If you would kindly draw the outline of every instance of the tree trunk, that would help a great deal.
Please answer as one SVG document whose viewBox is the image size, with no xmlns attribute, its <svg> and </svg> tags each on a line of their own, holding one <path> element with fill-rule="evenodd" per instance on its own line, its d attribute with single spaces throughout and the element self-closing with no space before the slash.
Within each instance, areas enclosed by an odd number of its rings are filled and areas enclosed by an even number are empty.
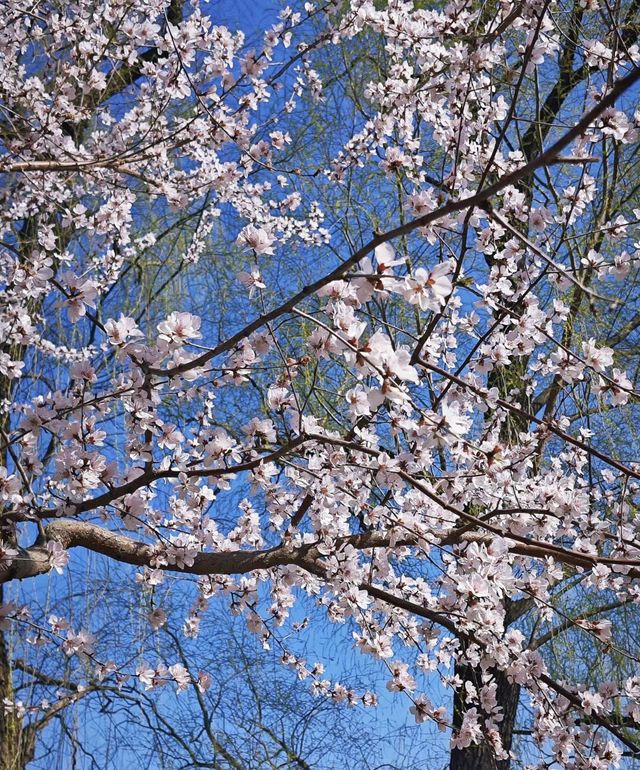
<svg viewBox="0 0 640 770">
<path fill-rule="evenodd" d="M 496 696 L 497 704 L 502 710 L 502 719 L 498 727 L 504 750 L 509 752 L 511 748 L 516 715 L 520 694 L 520 685 L 508 681 L 506 673 L 494 669 L 490 671 L 497 685 Z M 461 749 L 451 749 L 450 770 L 509 770 L 510 759 L 498 760 L 491 745 L 487 742 Z M 465 709 L 465 705 L 461 696 L 465 691 L 464 683 L 471 682 L 478 690 L 481 685 L 481 670 L 466 664 L 456 664 L 455 673 L 459 676 L 463 683 L 460 689 L 456 691 L 454 698 L 453 724 L 455 732 L 459 731 Z"/>
<path fill-rule="evenodd" d="M 7 642 L 4 634 L 0 629 L 0 770 L 24 770 L 33 757 L 34 746 L 30 731 L 24 731 L 22 721 L 13 709 L 4 707 L 6 702 L 13 702 L 14 698 L 13 681 L 13 674 L 8 653 Z M 0 586 L 0 604 L 3 598 L 2 586 Z"/>
<path fill-rule="evenodd" d="M 23 730 L 23 721 L 11 707 L 15 697 L 13 686 L 13 672 L 10 659 L 7 639 L 4 632 L 0 629 L 0 770 L 24 770 L 33 756 L 33 739 Z M 17 544 L 15 523 L 4 515 L 4 511 L 0 510 L 0 540 L 12 547 Z M 13 393 L 13 381 L 6 377 L 0 376 L 0 403 L 11 400 Z M 0 437 L 8 435 L 10 430 L 10 412 L 0 413 Z M 23 353 L 18 346 L 2 346 L 1 350 L 14 357 Z M 0 465 L 8 465 L 8 451 L 6 448 L 0 455 Z M 3 586 L 0 585 L 0 605 L 4 600 Z"/>
</svg>

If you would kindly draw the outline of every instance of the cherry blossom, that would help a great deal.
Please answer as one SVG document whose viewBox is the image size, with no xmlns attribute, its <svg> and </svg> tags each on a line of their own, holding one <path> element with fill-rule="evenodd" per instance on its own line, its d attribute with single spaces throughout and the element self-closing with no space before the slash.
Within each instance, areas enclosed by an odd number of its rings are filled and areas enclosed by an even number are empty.
<svg viewBox="0 0 640 770">
<path fill-rule="evenodd" d="M 168 342 L 180 345 L 191 339 L 198 339 L 202 336 L 199 331 L 200 325 L 200 319 L 192 314 L 184 312 L 172 312 L 165 321 L 161 322 L 158 326 L 159 338 Z"/>
<path fill-rule="evenodd" d="M 246 226 L 238 237 L 238 241 L 250 248 L 257 254 L 273 254 L 273 250 L 272 245 L 275 240 L 274 236 L 267 230 L 263 228 L 258 228 L 252 225 Z"/>
<path fill-rule="evenodd" d="M 49 541 L 47 544 L 47 549 L 49 553 L 49 562 L 52 568 L 55 569 L 58 574 L 63 574 L 64 568 L 68 563 L 69 557 L 67 552 L 62 545 L 62 544 L 56 541 Z"/>
<path fill-rule="evenodd" d="M 413 275 L 407 278 L 405 283 L 404 296 L 410 304 L 417 304 L 421 310 L 438 310 L 452 291 L 452 285 L 447 273 L 451 272 L 447 263 L 436 266 L 430 272 L 422 268 L 418 268 Z"/>
<path fill-rule="evenodd" d="M 118 321 L 110 318 L 105 324 L 105 328 L 109 341 L 113 345 L 122 345 L 127 342 L 129 338 L 145 336 L 139 329 L 134 319 L 121 315 Z"/>
</svg>

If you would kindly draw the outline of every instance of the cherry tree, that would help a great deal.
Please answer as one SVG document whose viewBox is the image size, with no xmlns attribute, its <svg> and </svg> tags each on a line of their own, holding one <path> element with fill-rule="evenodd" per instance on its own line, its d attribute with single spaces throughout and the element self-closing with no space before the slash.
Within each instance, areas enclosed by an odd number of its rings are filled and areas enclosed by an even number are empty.
<svg viewBox="0 0 640 770">
<path fill-rule="evenodd" d="M 637 602 L 640 561 L 636 514 L 640 468 L 636 460 L 639 209 L 637 188 L 639 27 L 637 2 L 404 2 L 301 3 L 279 11 L 254 45 L 196 3 L 79 2 L 72 4 L 8 2 L 2 35 L 1 138 L 2 209 L 0 350 L 2 539 L 0 582 L 22 585 L 2 607 L 3 623 L 24 639 L 88 661 L 100 681 L 135 678 L 149 688 L 207 686 L 180 660 L 96 655 L 93 629 L 58 614 L 41 623 L 31 606 L 43 590 L 95 553 L 114 562 L 143 592 L 177 576 L 192 576 L 193 603 L 185 610 L 184 633 L 195 637 L 213 599 L 219 597 L 320 696 L 350 705 L 375 706 L 378 694 L 332 677 L 296 651 L 296 639 L 314 631 L 302 613 L 310 596 L 328 621 L 347 628 L 358 651 L 374 659 L 417 722 L 431 722 L 451 738 L 451 768 L 507 768 L 514 757 L 534 767 L 608 768 L 639 752 L 640 690 L 635 650 L 615 626 L 616 611 Z M 544 646 L 563 635 L 583 639 L 604 659 L 624 658 L 629 674 L 590 681 L 552 671 Z M 129 315 L 121 312 L 140 284 L 131 280 L 148 250 L 164 256 L 173 249 Z M 12 693 L 9 660 L 1 666 L 5 732 L 22 717 Z M 531 744 L 519 757 L 513 739 L 519 707 L 526 710 Z M 190 278 L 169 308 L 157 300 L 177 269 Z M 450 693 L 437 702 L 428 696 L 436 680 Z M 211 258 L 212 238 L 227 245 Z M 150 622 L 161 629 L 163 609 Z"/>
</svg>

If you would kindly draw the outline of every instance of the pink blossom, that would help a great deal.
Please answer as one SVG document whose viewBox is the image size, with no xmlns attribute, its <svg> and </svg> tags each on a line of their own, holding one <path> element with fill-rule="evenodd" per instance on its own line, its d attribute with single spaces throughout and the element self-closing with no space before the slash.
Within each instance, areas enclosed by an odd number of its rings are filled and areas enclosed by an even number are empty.
<svg viewBox="0 0 640 770">
<path fill-rule="evenodd" d="M 272 246 L 276 239 L 269 230 L 264 228 L 258 228 L 253 225 L 247 225 L 241 232 L 237 239 L 239 243 L 252 249 L 257 254 L 265 254 L 272 255 L 274 252 Z"/>
<path fill-rule="evenodd" d="M 593 337 L 583 344 L 583 352 L 585 364 L 599 372 L 602 372 L 613 364 L 613 351 L 609 348 L 605 347 L 597 348 L 595 339 Z"/>
<path fill-rule="evenodd" d="M 150 624 L 155 631 L 159 630 L 166 623 L 167 619 L 166 613 L 160 608 L 156 608 L 148 614 L 147 618 Z"/>
<path fill-rule="evenodd" d="M 49 541 L 47 544 L 47 549 L 49 556 L 49 562 L 52 568 L 55 569 L 58 574 L 62 574 L 68 562 L 69 558 L 68 553 L 60 542 L 56 541 Z"/>
<path fill-rule="evenodd" d="M 249 288 L 249 296 L 253 297 L 257 290 L 266 288 L 266 285 L 263 281 L 258 267 L 254 265 L 250 269 L 249 271 L 243 271 L 237 274 L 238 280 L 245 286 Z"/>
<path fill-rule="evenodd" d="M 421 310 L 439 310 L 452 290 L 452 283 L 449 275 L 451 271 L 448 263 L 442 263 L 429 271 L 423 268 L 418 268 L 412 275 L 406 278 L 403 294 L 409 303 L 418 305 Z"/>
<path fill-rule="evenodd" d="M 0 561 L 9 564 L 17 557 L 19 553 L 17 549 L 11 547 L 0 540 Z"/>
<path fill-rule="evenodd" d="M 89 655 L 93 653 L 96 640 L 94 635 L 85 630 L 81 630 L 76 633 L 68 631 L 67 636 L 61 647 L 66 655 L 70 656 L 74 654 L 85 654 Z"/>
<path fill-rule="evenodd" d="M 160 339 L 177 345 L 181 345 L 191 339 L 199 339 L 201 336 L 200 331 L 201 319 L 198 317 L 186 312 L 172 312 L 165 321 L 159 323 L 157 327 Z"/>
<path fill-rule="evenodd" d="M 134 319 L 121 314 L 119 320 L 110 319 L 106 321 L 105 328 L 109 341 L 113 345 L 123 345 L 131 337 L 140 337 L 144 335 L 138 328 Z"/>
<path fill-rule="evenodd" d="M 169 667 L 169 671 L 177 686 L 177 691 L 181 692 L 187 689 L 191 683 L 191 677 L 188 671 L 182 664 L 177 663 Z"/>
</svg>

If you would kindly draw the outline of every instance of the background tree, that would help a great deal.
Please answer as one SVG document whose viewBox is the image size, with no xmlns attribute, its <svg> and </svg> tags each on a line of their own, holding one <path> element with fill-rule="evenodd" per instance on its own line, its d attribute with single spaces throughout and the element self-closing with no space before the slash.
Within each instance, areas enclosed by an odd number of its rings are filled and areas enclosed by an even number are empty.
<svg viewBox="0 0 640 770">
<path fill-rule="evenodd" d="M 164 605 L 168 612 L 167 618 L 150 612 L 149 597 L 139 607 L 140 623 L 117 638 L 123 650 L 137 648 L 147 660 L 180 660 L 193 681 L 164 688 L 161 694 L 133 678 L 110 682 L 92 677 L 88 662 L 53 654 L 50 649 L 24 645 L 28 660 L 16 657 L 15 692 L 23 714 L 23 734 L 37 736 L 29 768 L 75 767 L 98 768 L 140 767 L 155 768 L 220 768 L 238 770 L 257 768 L 339 768 L 351 763 L 364 768 L 379 766 L 385 756 L 389 767 L 418 768 L 429 750 L 415 727 L 412 738 L 388 726 L 376 711 L 361 712 L 314 696 L 281 664 L 279 650 L 264 651 L 241 623 L 229 617 L 224 607 L 214 607 L 203 620 L 200 639 L 192 640 L 171 622 L 175 613 L 179 618 L 181 592 L 175 587 Z M 102 603 L 95 652 L 113 645 L 115 625 L 125 629 L 141 600 L 124 587 L 118 602 Z M 52 704 L 49 714 L 39 706 L 45 700 Z M 209 674 L 194 667 L 196 660 Z M 53 670 L 58 678 L 45 673 Z"/>
</svg>

